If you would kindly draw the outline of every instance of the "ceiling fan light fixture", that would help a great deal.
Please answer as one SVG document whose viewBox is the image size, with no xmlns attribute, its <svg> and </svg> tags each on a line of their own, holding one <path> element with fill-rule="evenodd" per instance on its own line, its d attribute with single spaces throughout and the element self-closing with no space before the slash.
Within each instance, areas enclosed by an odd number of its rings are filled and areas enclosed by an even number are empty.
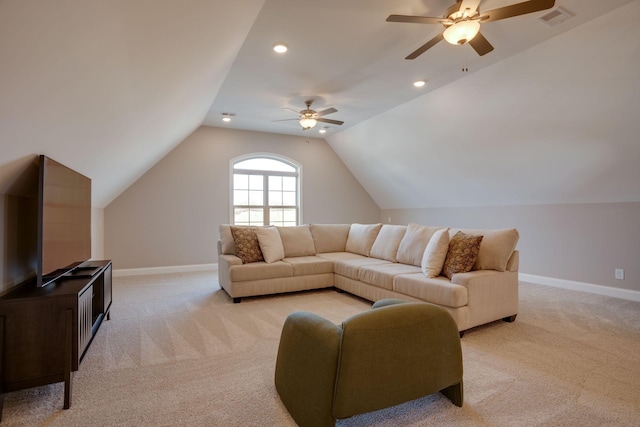
<svg viewBox="0 0 640 427">
<path fill-rule="evenodd" d="M 480 23 L 475 20 L 463 20 L 455 23 L 446 28 L 443 33 L 443 36 L 448 43 L 455 45 L 461 45 L 470 41 L 477 35 L 480 29 Z"/>
<path fill-rule="evenodd" d="M 308 130 L 314 127 L 317 123 L 317 119 L 312 117 L 302 117 L 299 122 L 303 130 Z"/>
</svg>

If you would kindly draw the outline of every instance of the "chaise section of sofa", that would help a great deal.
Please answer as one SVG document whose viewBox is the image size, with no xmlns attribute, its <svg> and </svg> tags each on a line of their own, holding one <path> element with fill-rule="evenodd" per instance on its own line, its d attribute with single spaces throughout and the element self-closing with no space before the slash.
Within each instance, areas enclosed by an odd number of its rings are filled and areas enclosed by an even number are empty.
<svg viewBox="0 0 640 427">
<path fill-rule="evenodd" d="M 242 254 L 237 254 L 231 226 L 221 225 L 218 245 L 219 279 L 221 286 L 236 303 L 245 297 L 333 287 L 374 302 L 388 298 L 429 302 L 445 308 L 451 313 L 461 331 L 500 319 L 512 321 L 518 313 L 518 275 L 519 253 L 515 248 L 519 237 L 517 230 L 453 229 L 412 224 L 405 226 L 384 224 L 313 224 L 297 227 L 269 227 L 270 240 L 268 246 L 258 241 L 259 246 L 264 248 L 264 260 L 253 262 L 243 262 Z M 475 256 L 464 272 L 456 270 L 458 259 L 451 254 L 454 242 L 459 242 L 460 235 L 475 243 Z M 447 277 L 449 271 L 455 272 Z"/>
</svg>

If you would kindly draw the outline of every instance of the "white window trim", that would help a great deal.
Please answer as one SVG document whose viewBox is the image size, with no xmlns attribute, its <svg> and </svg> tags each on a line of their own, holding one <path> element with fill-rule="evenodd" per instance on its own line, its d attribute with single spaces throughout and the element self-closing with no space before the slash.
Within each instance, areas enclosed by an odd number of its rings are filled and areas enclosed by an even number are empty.
<svg viewBox="0 0 640 427">
<path fill-rule="evenodd" d="M 233 224 L 234 220 L 234 206 L 233 202 L 234 180 L 234 166 L 236 163 L 254 158 L 268 158 L 290 164 L 293 167 L 297 168 L 298 180 L 297 178 L 296 200 L 298 208 L 297 210 L 298 214 L 297 223 L 299 225 L 303 224 L 303 206 L 302 202 L 303 198 L 301 189 L 303 188 L 302 182 L 303 178 L 303 168 L 300 163 L 284 155 L 266 152 L 255 152 L 252 153 L 241 155 L 231 159 L 229 165 L 229 182 L 228 186 L 229 190 L 228 194 L 227 203 L 229 210 L 229 224 Z"/>
</svg>

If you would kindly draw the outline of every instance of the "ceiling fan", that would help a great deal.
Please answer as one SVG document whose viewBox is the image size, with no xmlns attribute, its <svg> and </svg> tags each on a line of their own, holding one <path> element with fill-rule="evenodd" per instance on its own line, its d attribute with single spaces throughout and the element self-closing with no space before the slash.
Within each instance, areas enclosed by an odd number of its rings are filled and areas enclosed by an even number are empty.
<svg viewBox="0 0 640 427">
<path fill-rule="evenodd" d="M 556 0 L 531 0 L 487 11 L 482 13 L 477 9 L 478 2 L 471 0 L 457 0 L 457 3 L 448 8 L 443 18 L 400 15 L 391 15 L 387 18 L 386 22 L 433 24 L 441 24 L 446 28 L 443 32 L 432 39 L 407 56 L 405 59 L 414 59 L 444 39 L 451 44 L 460 45 L 467 43 L 481 56 L 491 52 L 494 48 L 480 32 L 480 24 L 545 10 L 554 6 Z"/>
<path fill-rule="evenodd" d="M 275 120 L 279 121 L 298 120 L 303 130 L 308 130 L 314 127 L 319 122 L 337 125 L 343 125 L 343 121 L 329 119 L 322 117 L 337 112 L 338 110 L 334 108 L 329 108 L 319 112 L 311 109 L 312 100 L 305 101 L 306 108 L 298 112 L 289 108 L 285 108 L 299 114 L 298 119 L 293 119 Z"/>
</svg>

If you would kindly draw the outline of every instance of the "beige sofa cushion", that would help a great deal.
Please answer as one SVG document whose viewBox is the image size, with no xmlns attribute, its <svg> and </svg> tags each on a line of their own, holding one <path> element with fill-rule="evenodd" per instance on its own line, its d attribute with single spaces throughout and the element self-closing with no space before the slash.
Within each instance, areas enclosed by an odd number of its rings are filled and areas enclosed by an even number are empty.
<svg viewBox="0 0 640 427">
<path fill-rule="evenodd" d="M 358 279 L 362 282 L 389 290 L 393 290 L 393 280 L 396 275 L 420 272 L 420 267 L 397 263 L 387 263 L 383 264 L 360 266 L 358 273 Z"/>
<path fill-rule="evenodd" d="M 351 224 L 312 224 L 309 226 L 313 239 L 316 253 L 341 252 L 345 251 L 347 241 Z"/>
<path fill-rule="evenodd" d="M 478 236 L 468 235 L 459 231 L 450 239 L 449 248 L 442 271 L 443 275 L 451 279 L 454 274 L 468 272 L 472 270 L 478 255 L 483 236 Z"/>
<path fill-rule="evenodd" d="M 338 260 L 334 260 L 334 273 L 356 280 L 359 280 L 359 269 L 364 266 L 386 264 L 394 264 L 386 260 L 362 256 L 358 255 L 358 258 L 345 258 Z"/>
<path fill-rule="evenodd" d="M 317 256 L 300 256 L 302 257 L 284 258 L 283 261 L 290 264 L 293 267 L 293 276 L 302 276 L 333 273 L 333 262 L 327 259 L 321 258 Z"/>
<path fill-rule="evenodd" d="M 281 227 L 277 227 L 281 238 L 284 249 L 285 257 L 311 256 L 316 254 L 314 242 L 308 225 L 302 225 L 304 226 Z"/>
<path fill-rule="evenodd" d="M 251 263 L 265 260 L 264 259 L 259 244 L 257 236 L 253 227 L 239 227 L 231 226 L 231 231 L 236 249 L 236 256 L 240 258 L 245 263 Z"/>
<path fill-rule="evenodd" d="M 284 249 L 279 232 L 275 227 L 257 227 L 255 230 L 265 262 L 270 263 L 284 259 Z"/>
<path fill-rule="evenodd" d="M 407 227 L 402 225 L 397 225 L 383 224 L 370 251 L 370 256 L 375 258 L 384 259 L 389 261 L 396 262 L 397 251 L 401 241 L 405 234 Z"/>
<path fill-rule="evenodd" d="M 443 229 L 435 232 L 429 241 L 424 252 L 421 264 L 421 268 L 423 272 L 427 277 L 432 278 L 438 277 L 442 270 L 448 251 L 450 237 L 449 239 L 448 229 Z"/>
<path fill-rule="evenodd" d="M 382 223 L 374 224 L 359 224 L 355 223 L 351 225 L 346 245 L 346 251 L 349 252 L 358 254 L 369 257 L 371 249 L 382 226 Z"/>
<path fill-rule="evenodd" d="M 519 234 L 517 229 L 457 229 L 455 230 L 450 230 L 450 236 L 454 236 L 456 231 L 461 231 L 467 234 L 477 236 L 482 235 L 483 237 L 479 252 L 473 270 L 484 270 L 488 269 L 500 271 L 505 271 L 509 260 L 515 249 L 519 239 Z"/>
<path fill-rule="evenodd" d="M 259 280 L 278 278 L 289 277 L 293 276 L 293 269 L 291 265 L 282 261 L 278 261 L 268 264 L 263 261 L 254 263 L 232 266 L 230 268 L 230 277 L 231 281 L 235 282 Z"/>
<path fill-rule="evenodd" d="M 418 224 L 410 223 L 407 227 L 406 232 L 399 246 L 397 256 L 397 261 L 401 263 L 418 266 L 419 268 L 421 265 L 423 256 L 427 245 L 432 235 L 444 227 L 423 226 Z"/>
</svg>

